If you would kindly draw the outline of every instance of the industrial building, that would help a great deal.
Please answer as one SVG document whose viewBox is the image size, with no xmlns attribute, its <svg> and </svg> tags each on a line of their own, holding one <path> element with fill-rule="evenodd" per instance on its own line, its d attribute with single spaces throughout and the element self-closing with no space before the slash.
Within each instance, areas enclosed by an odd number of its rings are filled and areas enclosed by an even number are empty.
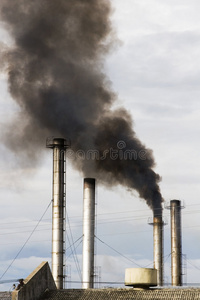
<svg viewBox="0 0 200 300">
<path fill-rule="evenodd" d="M 200 289 L 182 287 L 182 248 L 181 225 L 181 200 L 171 200 L 169 206 L 171 218 L 171 276 L 172 287 L 163 288 L 163 270 L 164 266 L 163 259 L 163 229 L 164 223 L 161 215 L 154 215 L 153 222 L 154 268 L 129 268 L 125 270 L 124 288 L 110 288 L 94 289 L 94 243 L 95 221 L 95 178 L 84 178 L 83 199 L 83 250 L 82 257 L 83 261 L 82 274 L 82 289 L 64 289 L 64 277 L 65 232 L 65 151 L 69 145 L 65 139 L 59 138 L 47 139 L 47 147 L 53 149 L 53 193 L 52 216 L 52 265 L 51 270 L 48 262 L 43 262 L 25 279 L 22 286 L 12 292 L 8 292 L 0 293 L 0 299 L 25 300 L 60 300 L 64 299 L 83 300 L 91 300 L 95 299 L 100 300 L 109 299 L 113 300 L 144 299 L 200 299 Z"/>
<path fill-rule="evenodd" d="M 4 293 L 0 293 L 0 299 L 5 300 L 66 300 L 64 299 L 73 300 L 106 300 L 104 299 L 113 300 L 130 300 L 134 299 L 141 300 L 150 300 L 183 299 L 192 300 L 196 299 L 200 299 L 200 289 L 192 288 L 159 288 L 143 289 L 125 288 L 115 289 L 111 288 L 103 289 L 65 289 L 57 289 L 51 273 L 50 268 L 47 262 L 43 262 L 38 268 L 25 279 L 25 285 L 18 291 Z"/>
</svg>

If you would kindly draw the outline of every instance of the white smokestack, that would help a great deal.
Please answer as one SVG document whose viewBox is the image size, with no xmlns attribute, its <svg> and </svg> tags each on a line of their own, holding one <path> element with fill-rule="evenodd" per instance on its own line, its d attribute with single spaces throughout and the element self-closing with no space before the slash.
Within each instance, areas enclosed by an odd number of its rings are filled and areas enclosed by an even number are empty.
<svg viewBox="0 0 200 300">
<path fill-rule="evenodd" d="M 95 179 L 91 178 L 85 178 L 84 181 L 83 202 L 84 200 L 83 207 L 83 254 L 82 277 L 82 288 L 86 289 L 89 288 L 93 288 L 94 282 L 94 244 L 95 222 Z"/>
<path fill-rule="evenodd" d="M 170 203 L 171 223 L 171 269 L 172 285 L 175 286 L 182 286 L 182 250 L 181 229 L 181 201 L 177 200 L 171 200 Z"/>
</svg>

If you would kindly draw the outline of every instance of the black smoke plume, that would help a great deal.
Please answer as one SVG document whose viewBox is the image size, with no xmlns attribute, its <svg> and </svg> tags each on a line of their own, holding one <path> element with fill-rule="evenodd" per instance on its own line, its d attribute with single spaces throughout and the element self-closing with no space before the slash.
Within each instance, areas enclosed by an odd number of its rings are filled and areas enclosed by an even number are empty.
<svg viewBox="0 0 200 300">
<path fill-rule="evenodd" d="M 102 184 L 113 185 L 121 184 L 131 190 L 134 189 L 138 191 L 140 197 L 145 199 L 148 205 L 155 211 L 161 211 L 162 197 L 159 188 L 160 177 L 152 169 L 155 165 L 151 150 L 147 149 L 138 139 L 133 129 L 131 115 L 124 109 L 113 110 L 112 105 L 117 99 L 105 74 L 103 67 L 105 56 L 115 44 L 115 37 L 110 22 L 111 6 L 109 0 L 0 0 L 0 18 L 13 40 L 13 44 L 3 53 L 4 67 L 8 75 L 9 89 L 10 93 L 21 109 L 18 117 L 7 127 L 5 141 L 7 146 L 20 156 L 26 157 L 26 161 L 37 160 L 47 136 L 65 137 L 71 140 L 71 152 L 69 152 L 74 165 L 87 177 L 96 177 Z"/>
</svg>

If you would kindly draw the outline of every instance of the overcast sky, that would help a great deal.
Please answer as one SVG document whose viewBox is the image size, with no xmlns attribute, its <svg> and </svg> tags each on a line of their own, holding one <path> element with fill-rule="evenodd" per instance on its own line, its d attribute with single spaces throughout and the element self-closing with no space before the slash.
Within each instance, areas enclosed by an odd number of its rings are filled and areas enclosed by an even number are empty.
<svg viewBox="0 0 200 300">
<path fill-rule="evenodd" d="M 161 191 L 167 205 L 171 199 L 180 199 L 185 207 L 182 211 L 183 241 L 183 253 L 187 256 L 184 281 L 190 283 L 199 283 L 200 271 L 200 187 L 199 183 L 200 175 L 199 142 L 200 110 L 200 21 L 199 15 L 200 5 L 199 0 L 167 0 L 111 0 L 113 8 L 112 22 L 119 40 L 118 45 L 107 58 L 105 65 L 106 72 L 119 99 L 116 105 L 126 107 L 133 117 L 135 131 L 143 143 L 153 151 L 156 163 L 155 171 L 162 176 Z M 25 170 L 17 164 L 17 156 L 6 149 L 2 143 L 0 147 L 0 199 L 1 203 L 0 216 L 0 280 L 25 277 L 44 260 L 51 262 L 51 206 L 49 206 L 52 196 L 52 151 L 46 148 L 44 142 L 43 164 Z M 97 200 L 96 257 L 96 265 L 101 268 L 101 282 L 108 282 L 124 282 L 125 267 L 153 267 L 153 237 L 152 227 L 148 225 L 148 218 L 152 218 L 152 212 L 138 196 L 136 192 L 131 193 L 119 187 L 109 190 L 97 185 L 96 196 Z M 67 213 L 81 269 L 81 255 L 83 179 L 79 173 L 73 170 L 69 160 L 67 163 Z M 19 110 L 7 91 L 6 78 L 2 73 L 0 83 L 0 97 L 1 131 L 5 129 L 6 124 Z M 165 283 L 170 282 L 170 225 L 166 224 L 164 237 Z M 81 281 L 69 245 L 68 238 L 66 238 L 67 257 L 66 264 L 71 271 L 71 281 Z M 10 43 L 8 36 L 2 29 L 0 33 L 1 41 Z M 46 210 L 47 211 L 35 232 L 30 235 Z M 164 215 L 169 224 L 169 210 L 164 209 Z M 0 285 L 0 290 L 8 289 L 10 285 Z M 71 283 L 71 287 L 78 287 L 77 283 Z M 72 239 L 68 230 L 68 237 Z M 105 283 L 101 286 L 109 286 Z"/>
</svg>

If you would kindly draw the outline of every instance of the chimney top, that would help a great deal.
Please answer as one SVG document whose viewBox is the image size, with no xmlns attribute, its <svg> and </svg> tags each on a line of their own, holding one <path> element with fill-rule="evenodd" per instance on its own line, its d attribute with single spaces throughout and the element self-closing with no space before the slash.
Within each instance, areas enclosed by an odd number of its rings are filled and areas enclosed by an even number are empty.
<svg viewBox="0 0 200 300">
<path fill-rule="evenodd" d="M 46 143 L 46 147 L 48 148 L 52 148 L 56 147 L 63 148 L 65 149 L 70 147 L 70 142 L 63 138 L 59 138 L 49 137 L 51 138 L 47 138 Z"/>
</svg>

